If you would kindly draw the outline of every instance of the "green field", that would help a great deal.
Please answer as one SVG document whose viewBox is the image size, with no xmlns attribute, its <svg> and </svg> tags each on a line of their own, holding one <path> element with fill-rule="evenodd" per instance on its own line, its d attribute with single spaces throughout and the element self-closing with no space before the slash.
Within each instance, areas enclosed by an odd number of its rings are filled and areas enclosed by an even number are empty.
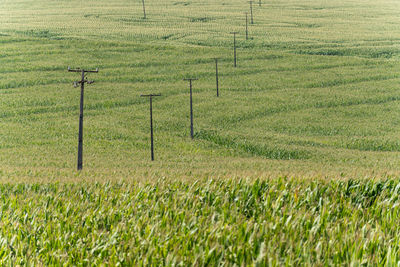
<svg viewBox="0 0 400 267">
<path fill-rule="evenodd" d="M 142 6 L 140 0 L 68 0 L 0 0 L 0 155 L 1 209 L 0 237 L 3 251 L 0 260 L 8 264 L 47 264 L 69 263 L 88 265 L 105 261 L 114 264 L 143 264 L 154 255 L 155 263 L 187 265 L 191 261 L 203 266 L 211 254 L 212 263 L 249 264 L 270 259 L 270 265 L 364 263 L 397 262 L 399 250 L 397 230 L 392 229 L 399 218 L 397 210 L 389 210 L 388 205 L 398 206 L 395 178 L 400 174 L 400 63 L 400 16 L 400 2 L 392 0 L 307 0 L 263 0 L 260 8 L 257 1 L 253 4 L 254 24 L 249 25 L 250 40 L 245 40 L 245 12 L 249 12 L 249 2 L 241 0 L 146 0 L 147 19 L 143 19 Z M 96 82 L 87 86 L 85 92 L 83 171 L 76 172 L 79 105 L 79 89 L 72 86 L 80 75 L 67 72 L 68 65 L 73 68 L 99 69 L 99 73 L 87 75 Z M 278 234 L 274 225 L 289 216 L 300 220 L 301 215 L 313 225 L 317 216 L 329 216 L 319 232 L 310 232 L 309 225 L 291 226 Z M 162 93 L 154 102 L 155 145 L 156 161 L 150 162 L 149 101 L 139 96 L 147 93 Z M 166 245 L 161 252 L 147 232 L 137 238 L 134 229 L 144 223 L 147 216 Z M 66 241 L 72 235 L 92 235 L 90 242 L 66 244 L 63 240 L 48 244 L 43 241 L 58 230 Z M 189 92 L 187 77 L 199 77 L 194 83 L 194 140 L 190 139 Z M 206 214 L 200 214 L 190 201 L 196 201 L 207 190 L 221 202 L 207 202 Z M 107 225 L 72 230 L 86 217 L 107 221 Z M 254 196 L 239 193 L 240 188 L 253 188 L 256 180 L 266 181 L 266 187 Z M 188 234 L 180 228 L 182 223 L 195 225 L 193 249 L 185 248 Z M 285 215 L 274 213 L 264 201 L 269 197 L 273 203 L 285 200 Z M 155 199 L 165 191 L 174 196 L 175 202 L 166 202 L 162 213 Z M 247 216 L 227 195 L 237 194 L 240 201 L 251 201 Z M 220 87 L 221 96 L 216 98 L 214 57 L 219 57 Z M 239 31 L 237 38 L 238 68 L 233 67 L 232 31 Z M 213 213 L 223 216 L 223 210 L 234 204 L 233 212 L 213 226 Z M 102 244 L 103 238 L 111 238 L 116 228 L 126 232 L 127 237 L 117 236 L 114 243 Z M 100 211 L 103 200 L 105 209 L 122 210 L 133 201 L 125 216 Z M 167 210 L 173 213 L 171 228 L 159 225 Z M 238 238 L 226 247 L 221 241 L 230 230 Z M 358 186 L 348 196 L 342 190 L 352 178 Z M 27 240 L 39 224 L 45 227 L 37 233 L 43 242 Z M 353 194 L 355 199 L 376 197 L 366 206 L 347 198 Z M 246 234 L 256 233 L 257 240 L 249 244 Z M 296 195 L 313 199 L 306 204 L 296 199 Z M 163 236 L 175 233 L 177 237 L 168 243 Z M 46 204 L 49 218 L 39 209 Z M 79 210 L 67 212 L 66 203 Z M 85 215 L 84 206 L 90 206 L 91 213 Z M 69 219 L 63 227 L 57 219 Z M 76 244 L 76 254 L 67 253 Z M 136 246 L 136 241 L 145 243 L 147 247 Z M 15 253 L 8 249 L 18 243 Z M 186 212 L 180 220 L 174 215 Z M 90 198 L 81 197 L 89 191 Z M 211 187 L 207 180 L 215 180 Z"/>
<path fill-rule="evenodd" d="M 148 184 L 126 183 L 49 184 L 1 185 L 0 261 L 2 265 L 57 266 L 95 266 L 103 264 L 107 266 L 247 266 L 335 266 L 392 266 L 400 260 L 400 245 L 398 223 L 400 215 L 399 182 L 394 180 L 383 182 L 367 182 L 347 181 L 315 182 L 278 178 L 268 182 L 236 180 L 217 181 L 213 180 L 197 182 L 190 184 L 159 179 Z"/>
</svg>

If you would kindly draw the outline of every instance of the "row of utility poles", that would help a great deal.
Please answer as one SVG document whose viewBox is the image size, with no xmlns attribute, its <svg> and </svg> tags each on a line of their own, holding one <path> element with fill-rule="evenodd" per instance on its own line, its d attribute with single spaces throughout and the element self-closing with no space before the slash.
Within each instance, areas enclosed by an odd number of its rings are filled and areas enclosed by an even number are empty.
<svg viewBox="0 0 400 267">
<path fill-rule="evenodd" d="M 254 24 L 253 13 L 253 1 L 249 1 L 250 7 L 250 23 L 253 24 Z M 248 12 L 245 12 L 246 20 L 245 29 L 246 35 L 246 39 L 247 41 L 249 37 L 248 30 Z M 142 0 L 143 14 L 143 19 L 145 19 L 147 18 L 146 15 L 145 0 Z M 259 0 L 259 5 L 261 8 L 261 0 Z"/>
<path fill-rule="evenodd" d="M 79 122 L 78 145 L 78 149 L 77 170 L 82 170 L 83 162 L 83 126 L 84 96 L 84 92 L 85 84 L 91 84 L 95 82 L 87 79 L 86 74 L 89 73 L 98 73 L 98 69 L 94 70 L 87 70 L 78 68 L 76 69 L 72 69 L 68 66 L 68 72 L 76 72 L 81 73 L 81 80 L 73 82 L 75 88 L 80 84 L 80 109 Z M 141 97 L 148 97 L 150 101 L 150 117 L 151 151 L 151 160 L 154 161 L 154 145 L 153 122 L 153 110 L 152 103 L 153 97 L 161 96 L 161 94 L 149 94 L 145 95 L 141 95 Z M 192 140 L 194 138 L 193 115 L 193 100 L 192 95 L 193 81 L 198 80 L 197 78 L 186 78 L 185 81 L 189 81 L 190 97 L 190 135 Z M 216 84 L 216 94 L 219 98 L 219 83 L 218 62 L 218 58 L 215 58 Z"/>
<path fill-rule="evenodd" d="M 87 79 L 86 74 L 89 73 L 98 73 L 98 69 L 94 70 L 87 70 L 78 68 L 76 69 L 72 69 L 68 66 L 68 72 L 76 72 L 81 73 L 81 80 L 73 82 L 75 88 L 80 84 L 80 109 L 79 122 L 78 145 L 77 170 L 82 170 L 83 164 L 83 122 L 84 100 L 84 92 L 85 84 L 91 84 L 95 82 Z M 150 101 L 150 121 L 151 143 L 151 160 L 154 161 L 154 152 L 153 117 L 153 112 L 152 103 L 153 97 L 161 96 L 161 94 L 149 94 L 145 95 L 141 95 L 141 97 L 148 97 Z M 193 111 L 192 88 L 192 82 L 199 79 L 195 78 L 188 78 L 183 80 L 189 81 L 190 95 L 190 135 L 192 139 L 194 138 L 193 117 Z M 217 94 L 217 98 L 219 95 L 219 91 L 218 68 L 218 60 L 219 59 L 215 58 L 216 68 L 216 78 Z"/>
<path fill-rule="evenodd" d="M 238 34 L 238 32 L 231 32 L 231 34 L 233 34 L 234 41 L 233 45 L 234 49 L 234 67 L 238 66 L 237 65 L 236 46 L 236 34 Z M 249 39 L 248 20 L 248 12 L 245 12 L 245 35 L 247 41 Z M 250 23 L 253 24 L 254 24 L 253 11 L 253 0 L 249 1 L 250 7 Z M 146 13 L 145 4 L 145 0 L 142 0 L 143 12 L 143 18 L 146 19 Z M 258 1 L 260 8 L 261 6 L 261 0 Z"/>
<path fill-rule="evenodd" d="M 142 0 L 143 14 L 143 19 L 146 19 L 147 18 L 146 15 L 145 0 Z M 253 6 L 253 1 L 249 1 L 250 5 L 251 19 L 251 24 L 253 24 L 253 11 L 252 4 Z M 261 7 L 261 0 L 259 0 L 258 3 L 259 3 L 259 7 Z"/>
<path fill-rule="evenodd" d="M 76 72 L 81 73 L 81 80 L 73 82 L 75 88 L 80 85 L 81 92 L 80 93 L 80 108 L 79 123 L 78 146 L 78 152 L 77 169 L 81 171 L 83 164 L 83 119 L 84 97 L 84 90 L 85 84 L 91 84 L 95 82 L 87 79 L 86 74 L 89 73 L 98 73 L 98 69 L 94 70 L 76 69 L 72 69 L 68 66 L 68 72 Z M 153 97 L 161 96 L 161 94 L 149 94 L 147 95 L 141 95 L 141 97 L 149 97 L 150 103 L 150 118 L 151 140 L 151 160 L 154 161 L 153 119 L 152 112 L 152 101 Z M 193 115 L 193 102 L 192 93 L 193 81 L 198 80 L 197 78 L 186 78 L 185 81 L 189 81 L 190 97 L 190 135 L 192 139 L 194 138 Z M 219 97 L 220 96 L 219 87 L 219 79 L 218 62 L 218 58 L 214 58 L 215 62 L 216 89 L 216 96 Z M 238 66 L 237 65 L 236 52 L 236 34 L 239 32 L 231 32 L 234 36 L 234 67 Z"/>
<path fill-rule="evenodd" d="M 237 65 L 236 46 L 236 34 L 240 33 L 238 32 L 231 32 L 232 35 L 233 33 L 233 40 L 234 58 L 234 67 L 238 66 Z M 248 12 L 245 12 L 245 39 L 248 40 L 249 38 L 249 29 Z M 253 1 L 249 1 L 250 7 L 250 24 L 254 24 L 253 11 Z M 261 6 L 261 0 L 258 1 L 260 8 Z"/>
<path fill-rule="evenodd" d="M 84 91 L 85 83 L 90 84 L 94 83 L 94 81 L 86 79 L 86 73 L 98 73 L 98 69 L 94 70 L 76 69 L 72 69 L 68 66 L 68 72 L 76 72 L 81 73 L 81 80 L 74 82 L 74 87 L 78 87 L 79 83 L 81 88 L 80 97 L 80 108 L 79 123 L 78 146 L 78 150 L 77 169 L 82 171 L 83 163 L 83 119 L 84 97 Z M 154 161 L 154 146 L 153 123 L 153 112 L 152 103 L 153 97 L 161 96 L 161 94 L 149 94 L 145 95 L 141 95 L 141 97 L 148 97 L 150 101 L 150 121 L 151 143 L 151 160 Z M 186 78 L 185 81 L 189 81 L 190 97 L 190 135 L 192 139 L 194 138 L 193 115 L 193 106 L 192 93 L 193 81 L 198 80 L 197 78 Z M 219 83 L 218 62 L 218 58 L 214 58 L 215 62 L 216 86 L 216 96 L 219 97 Z M 236 35 L 240 32 L 231 32 L 233 35 L 234 64 L 234 67 L 237 67 L 236 42 Z M 249 1 L 250 5 L 251 24 L 254 24 L 253 15 L 253 1 Z M 248 30 L 248 14 L 249 13 L 245 12 L 246 18 L 246 41 L 249 37 Z M 146 17 L 145 0 L 142 0 L 144 20 Z M 259 0 L 259 6 L 261 6 L 261 0 Z"/>
</svg>

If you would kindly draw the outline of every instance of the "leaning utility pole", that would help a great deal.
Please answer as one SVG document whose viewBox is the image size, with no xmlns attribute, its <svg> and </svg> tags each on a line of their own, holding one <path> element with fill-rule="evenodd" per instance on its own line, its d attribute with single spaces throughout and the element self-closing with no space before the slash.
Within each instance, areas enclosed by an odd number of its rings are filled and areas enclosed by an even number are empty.
<svg viewBox="0 0 400 267">
<path fill-rule="evenodd" d="M 193 121 L 193 113 L 192 96 L 192 81 L 197 80 L 199 80 L 196 78 L 189 78 L 185 79 L 182 80 L 186 80 L 189 81 L 190 87 L 190 121 L 191 119 L 190 126 L 191 134 L 190 134 L 192 139 L 194 138 Z"/>
<path fill-rule="evenodd" d="M 82 169 L 83 140 L 83 117 L 84 97 L 84 84 L 86 83 L 90 84 L 94 83 L 94 81 L 90 81 L 85 78 L 85 73 L 98 73 L 98 68 L 94 71 L 85 70 L 77 69 L 70 69 L 70 67 L 68 67 L 68 72 L 80 72 L 81 74 L 81 80 L 79 81 L 74 82 L 74 87 L 77 87 L 79 83 L 80 84 L 81 84 L 80 107 L 79 128 L 78 150 L 78 155 L 77 170 L 81 170 Z"/>
<path fill-rule="evenodd" d="M 144 13 L 143 19 L 146 19 L 146 15 L 145 4 L 144 0 L 142 0 L 143 10 L 143 15 Z"/>
<path fill-rule="evenodd" d="M 161 96 L 161 94 L 150 94 L 148 95 L 141 95 L 141 97 L 149 97 L 150 101 L 150 120 L 151 138 L 151 160 L 154 161 L 154 149 L 153 132 L 153 124 L 152 107 L 152 98 L 154 97 Z"/>
</svg>

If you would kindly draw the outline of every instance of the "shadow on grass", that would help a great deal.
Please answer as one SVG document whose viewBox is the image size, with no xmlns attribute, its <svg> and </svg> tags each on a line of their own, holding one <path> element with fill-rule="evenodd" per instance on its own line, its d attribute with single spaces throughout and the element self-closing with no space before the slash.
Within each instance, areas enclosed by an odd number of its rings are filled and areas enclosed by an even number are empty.
<svg viewBox="0 0 400 267">
<path fill-rule="evenodd" d="M 241 141 L 236 138 L 224 137 L 217 134 L 216 132 L 212 131 L 201 130 L 195 134 L 195 138 L 200 139 L 211 142 L 217 145 L 227 148 L 233 149 L 237 151 L 255 156 L 260 156 L 269 159 L 287 160 L 300 159 L 307 159 L 311 157 L 307 151 L 295 150 L 289 150 L 284 148 L 276 147 L 271 147 L 264 145 L 258 145 L 249 143 L 245 141 Z"/>
</svg>

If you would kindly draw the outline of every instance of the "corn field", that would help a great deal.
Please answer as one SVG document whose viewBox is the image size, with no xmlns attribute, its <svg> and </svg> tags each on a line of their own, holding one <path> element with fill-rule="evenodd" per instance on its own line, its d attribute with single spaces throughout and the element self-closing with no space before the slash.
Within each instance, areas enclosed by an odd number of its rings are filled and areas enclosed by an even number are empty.
<svg viewBox="0 0 400 267">
<path fill-rule="evenodd" d="M 2 265 L 67 265 L 86 266 L 97 265 L 134 266 L 160 265 L 175 266 L 228 266 L 337 265 L 343 263 L 379 265 L 393 263 L 399 261 L 399 198 L 400 182 L 395 180 L 377 181 L 317 181 L 280 178 L 268 181 L 222 180 L 197 181 L 193 183 L 173 182 L 163 179 L 153 183 L 29 184 L 1 185 L 0 212 L 0 261 Z"/>
</svg>

